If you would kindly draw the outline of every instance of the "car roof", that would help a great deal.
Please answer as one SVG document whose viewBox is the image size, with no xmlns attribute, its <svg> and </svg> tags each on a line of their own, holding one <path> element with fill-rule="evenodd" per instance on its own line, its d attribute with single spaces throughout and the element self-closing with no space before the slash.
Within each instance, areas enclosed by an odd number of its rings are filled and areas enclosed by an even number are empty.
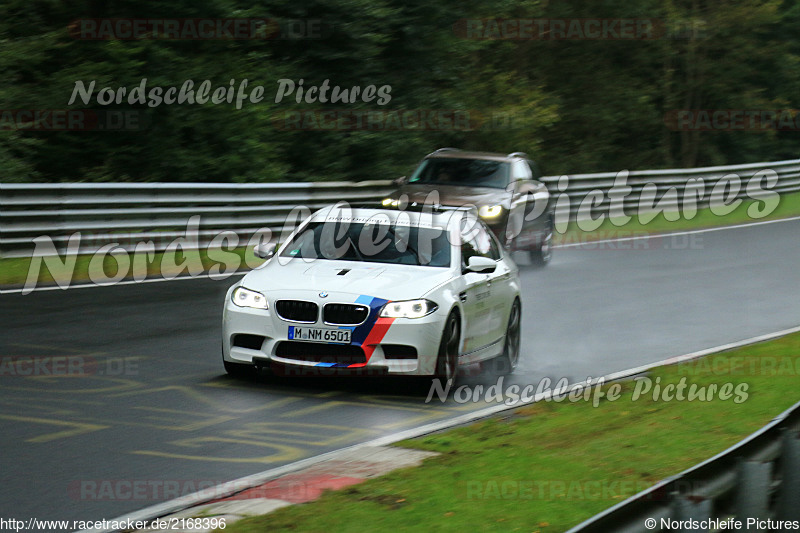
<svg viewBox="0 0 800 533">
<path fill-rule="evenodd" d="M 435 158 L 446 158 L 469 159 L 474 159 L 507 162 L 520 159 L 529 159 L 528 155 L 522 152 L 514 152 L 507 154 L 478 151 L 469 151 L 453 148 L 441 148 L 427 155 L 424 159 Z"/>
</svg>

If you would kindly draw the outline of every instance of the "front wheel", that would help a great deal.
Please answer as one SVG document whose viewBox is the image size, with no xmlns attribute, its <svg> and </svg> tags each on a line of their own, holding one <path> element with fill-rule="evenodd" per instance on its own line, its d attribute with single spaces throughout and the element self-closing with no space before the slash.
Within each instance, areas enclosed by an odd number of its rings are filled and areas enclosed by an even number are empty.
<svg viewBox="0 0 800 533">
<path fill-rule="evenodd" d="M 529 252 L 530 254 L 531 263 L 540 266 L 545 266 L 551 261 L 552 254 L 553 222 L 551 218 L 545 228 L 540 245 Z"/>
<path fill-rule="evenodd" d="M 223 365 L 227 374 L 235 378 L 246 378 L 254 376 L 256 373 L 256 369 L 254 365 L 249 364 L 237 363 L 228 361 L 223 358 Z"/>
<path fill-rule="evenodd" d="M 451 312 L 446 321 L 444 326 L 439 348 L 434 376 L 435 379 L 439 379 L 445 382 L 455 379 L 458 363 L 458 350 L 460 342 L 460 325 L 458 317 L 455 312 Z"/>
<path fill-rule="evenodd" d="M 246 364 L 232 363 L 227 361 L 223 361 L 223 363 L 225 370 L 231 377 L 238 378 L 246 378 L 251 377 L 255 375 L 255 366 Z"/>
</svg>

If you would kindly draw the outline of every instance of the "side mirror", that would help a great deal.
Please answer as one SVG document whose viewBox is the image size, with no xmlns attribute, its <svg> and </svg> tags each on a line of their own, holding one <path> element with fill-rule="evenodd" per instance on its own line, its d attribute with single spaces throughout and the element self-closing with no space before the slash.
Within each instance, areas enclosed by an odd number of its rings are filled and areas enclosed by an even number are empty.
<svg viewBox="0 0 800 533">
<path fill-rule="evenodd" d="M 254 249 L 254 255 L 259 258 L 264 259 L 269 259 L 275 254 L 277 247 L 277 243 L 261 243 L 256 245 Z"/>
<path fill-rule="evenodd" d="M 400 177 L 395 179 L 391 182 L 396 186 L 401 186 L 407 183 L 408 179 L 406 176 L 402 176 Z"/>
<path fill-rule="evenodd" d="M 483 273 L 491 273 L 495 271 L 496 267 L 496 261 L 490 258 L 481 256 L 473 256 L 469 258 L 466 271 L 470 272 Z"/>
</svg>

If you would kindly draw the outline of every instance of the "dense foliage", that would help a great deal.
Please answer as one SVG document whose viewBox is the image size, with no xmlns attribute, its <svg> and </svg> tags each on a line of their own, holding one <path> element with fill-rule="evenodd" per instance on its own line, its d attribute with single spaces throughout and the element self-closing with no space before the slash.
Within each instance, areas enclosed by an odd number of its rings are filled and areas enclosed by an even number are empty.
<svg viewBox="0 0 800 533">
<path fill-rule="evenodd" d="M 766 0 L 580 0 L 568 2 L 541 0 L 469 0 L 443 3 L 418 0 L 319 0 L 270 2 L 261 0 L 4 0 L 0 6 L 0 97 L 3 110 L 100 108 L 96 101 L 68 103 L 78 79 L 104 88 L 134 87 L 147 77 L 147 86 L 178 87 L 186 80 L 211 80 L 215 87 L 245 79 L 266 89 L 261 103 L 205 105 L 121 105 L 108 108 L 136 109 L 147 118 L 142 131 L 0 131 L 0 181 L 285 181 L 393 178 L 403 174 L 424 154 L 440 146 L 533 153 L 546 174 L 722 164 L 795 158 L 799 131 L 677 131 L 669 126 L 669 113 L 681 109 L 788 109 L 800 107 L 800 41 L 795 37 L 800 15 L 798 2 Z M 67 29 L 75 19 L 116 17 L 179 18 L 263 17 L 281 20 L 320 20 L 326 29 L 320 38 L 225 40 L 78 40 Z M 449 128 L 427 129 L 287 131 L 276 126 L 275 116 L 293 109 L 458 110 L 503 119 L 493 126 L 485 121 L 470 131 Z M 658 20 L 664 25 L 658 39 L 469 39 L 459 29 L 464 19 L 605 19 L 613 18 Z M 342 87 L 391 85 L 391 101 L 382 107 L 373 102 L 297 104 L 291 97 L 275 104 L 279 78 L 320 86 L 325 80 Z"/>
</svg>

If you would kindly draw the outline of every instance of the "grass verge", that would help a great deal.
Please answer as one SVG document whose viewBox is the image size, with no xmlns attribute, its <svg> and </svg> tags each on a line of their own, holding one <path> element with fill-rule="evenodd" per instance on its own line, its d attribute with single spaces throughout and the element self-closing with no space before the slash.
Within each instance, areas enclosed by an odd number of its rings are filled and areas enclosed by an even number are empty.
<svg viewBox="0 0 800 533">
<path fill-rule="evenodd" d="M 800 216 L 800 193 L 782 194 L 776 209 L 764 218 L 754 219 L 747 213 L 752 205 L 760 206 L 763 202 L 756 200 L 744 200 L 731 212 L 723 216 L 716 215 L 707 208 L 698 210 L 696 215 L 691 219 L 686 219 L 682 215 L 676 220 L 672 221 L 667 219 L 664 213 L 658 214 L 653 220 L 646 224 L 642 224 L 636 215 L 623 224 L 618 220 L 604 219 L 598 228 L 590 231 L 583 230 L 576 222 L 570 222 L 566 231 L 554 234 L 554 244 L 561 244 L 587 242 L 595 240 L 635 236 L 649 234 L 704 229 Z"/>
<path fill-rule="evenodd" d="M 342 490 L 326 493 L 315 502 L 284 508 L 267 515 L 248 518 L 227 526 L 226 533 L 293 531 L 313 532 L 390 531 L 518 531 L 561 532 L 666 477 L 697 464 L 754 432 L 800 399 L 796 384 L 800 368 L 800 334 L 796 334 L 673 366 L 656 368 L 648 375 L 652 388 L 645 394 L 636 395 L 636 386 L 644 387 L 644 380 L 621 383 L 622 395 L 616 401 L 601 400 L 596 408 L 589 402 L 539 402 L 475 424 L 399 443 L 403 446 L 442 453 L 416 468 L 400 470 Z M 656 386 L 678 385 L 685 382 L 684 400 L 665 401 L 661 395 L 653 395 Z M 706 401 L 686 399 L 691 385 L 706 392 Z M 723 400 L 722 387 L 729 383 L 735 394 Z"/>
<path fill-rule="evenodd" d="M 194 272 L 208 274 L 213 267 L 224 271 L 235 266 L 249 269 L 264 262 L 255 257 L 252 248 L 241 248 L 221 252 L 225 254 L 233 254 L 237 257 L 228 256 L 224 264 L 214 257 L 219 256 L 220 252 L 216 250 L 216 256 L 209 257 L 209 252 L 203 249 L 186 253 L 180 252 L 172 254 L 156 253 L 148 263 L 142 262 L 141 267 L 136 264 L 133 253 L 129 254 L 130 265 L 121 279 L 134 279 L 134 273 L 146 273 L 147 279 L 183 275 Z M 38 271 L 36 286 L 49 286 L 56 285 L 58 280 L 62 283 L 74 284 L 88 281 L 105 280 L 119 275 L 119 267 L 116 259 L 109 255 L 105 255 L 102 261 L 92 261 L 93 256 L 88 254 L 77 255 L 74 268 L 55 268 L 51 270 L 48 265 L 42 264 Z M 0 258 L 0 287 L 17 287 L 25 284 L 31 269 L 31 258 Z M 54 261 L 63 261 L 58 258 L 50 258 Z"/>
</svg>

